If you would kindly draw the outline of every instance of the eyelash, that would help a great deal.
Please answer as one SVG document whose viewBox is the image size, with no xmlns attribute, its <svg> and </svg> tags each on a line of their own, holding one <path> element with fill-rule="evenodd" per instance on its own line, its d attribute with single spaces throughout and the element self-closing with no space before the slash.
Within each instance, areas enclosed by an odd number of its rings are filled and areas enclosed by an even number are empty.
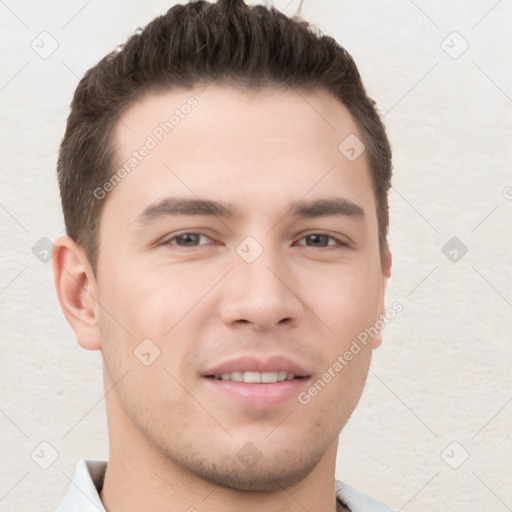
<svg viewBox="0 0 512 512">
<path fill-rule="evenodd" d="M 326 233 L 311 233 L 303 236 L 300 241 L 313 236 L 319 236 L 326 237 L 331 240 L 335 240 L 333 244 L 329 244 L 329 241 L 326 246 L 318 246 L 322 249 L 341 247 L 348 247 L 350 243 L 343 241 L 337 237 Z M 314 246 L 308 246 L 304 244 L 299 244 L 308 247 L 316 247 Z"/>
<path fill-rule="evenodd" d="M 321 236 L 328 237 L 328 239 L 332 240 L 336 243 L 330 244 L 329 243 L 325 246 L 319 246 L 316 248 L 324 249 L 340 247 L 350 247 L 350 243 L 343 241 L 337 237 L 327 233 L 320 233 L 314 232 L 303 236 L 298 240 L 301 241 L 309 237 L 316 236 Z M 187 232 L 174 236 L 163 243 L 163 245 L 170 245 L 182 248 L 193 247 L 198 247 L 205 244 L 194 245 L 190 246 L 182 246 L 175 244 L 171 243 L 172 241 L 187 235 L 197 235 L 200 237 L 205 237 L 211 240 L 209 236 L 196 232 Z M 305 244 L 298 244 L 306 247 L 316 247 L 314 246 L 309 246 Z"/>
</svg>

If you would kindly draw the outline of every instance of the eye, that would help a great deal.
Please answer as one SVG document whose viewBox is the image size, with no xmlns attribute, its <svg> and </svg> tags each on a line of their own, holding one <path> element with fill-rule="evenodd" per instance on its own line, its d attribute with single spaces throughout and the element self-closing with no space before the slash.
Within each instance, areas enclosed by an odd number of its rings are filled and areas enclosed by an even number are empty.
<svg viewBox="0 0 512 512">
<path fill-rule="evenodd" d="M 167 240 L 166 244 L 179 246 L 182 247 L 194 247 L 200 245 L 204 245 L 199 242 L 204 241 L 211 241 L 211 239 L 205 235 L 202 234 L 189 232 L 179 235 L 173 237 Z"/>
<path fill-rule="evenodd" d="M 348 244 L 332 236 L 327 235 L 325 234 L 315 233 L 306 236 L 299 240 L 298 245 L 305 245 L 311 247 L 319 247 L 321 248 L 331 246 L 348 246 Z M 302 241 L 306 241 L 306 243 L 301 243 Z"/>
</svg>

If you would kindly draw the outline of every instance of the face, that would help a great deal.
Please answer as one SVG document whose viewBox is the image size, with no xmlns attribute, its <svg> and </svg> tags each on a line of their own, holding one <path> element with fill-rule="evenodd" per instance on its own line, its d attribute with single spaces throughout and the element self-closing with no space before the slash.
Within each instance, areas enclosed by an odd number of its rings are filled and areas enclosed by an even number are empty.
<svg viewBox="0 0 512 512">
<path fill-rule="evenodd" d="M 111 390 L 109 407 L 119 409 L 109 420 L 123 423 L 171 463 L 204 479 L 237 489 L 275 489 L 302 479 L 326 456 L 361 395 L 376 340 L 361 344 L 349 362 L 344 356 L 363 329 L 374 325 L 384 311 L 383 296 L 388 269 L 382 267 L 379 253 L 376 209 L 366 153 L 351 161 L 337 148 L 350 133 L 361 137 L 345 106 L 325 92 L 300 93 L 275 90 L 250 92 L 212 85 L 205 89 L 181 90 L 147 96 L 126 112 L 116 131 L 118 168 L 129 169 L 108 196 L 101 219 L 97 282 L 100 311 L 99 325 L 106 381 Z M 163 124 L 177 111 L 170 125 Z"/>
</svg>

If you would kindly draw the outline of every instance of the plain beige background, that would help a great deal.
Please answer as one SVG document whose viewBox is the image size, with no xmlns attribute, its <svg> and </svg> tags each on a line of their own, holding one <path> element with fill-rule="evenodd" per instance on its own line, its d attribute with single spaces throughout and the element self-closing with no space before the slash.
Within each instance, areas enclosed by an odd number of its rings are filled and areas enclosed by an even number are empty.
<svg viewBox="0 0 512 512">
<path fill-rule="evenodd" d="M 405 309 L 386 327 L 383 346 L 377 351 L 361 403 L 341 435 L 337 477 L 400 510 L 411 512 L 436 510 L 505 512 L 512 509 L 511 471 L 512 389 L 510 376 L 512 317 L 512 184 L 510 135 L 512 130 L 511 1 L 413 1 L 317 0 L 304 2 L 303 14 L 353 53 L 368 88 L 383 113 L 394 150 L 394 187 L 390 193 L 391 215 L 390 241 L 394 256 L 393 276 L 389 286 L 388 305 L 398 299 Z M 56 155 L 73 91 L 83 73 L 129 34 L 172 5 L 162 0 L 101 2 L 94 0 L 31 2 L 0 0 L 2 64 L 0 71 L 1 130 L 0 217 L 2 247 L 0 281 L 1 350 L 0 453 L 0 511 L 54 510 L 65 493 L 79 458 L 108 458 L 107 435 L 99 354 L 80 350 L 60 310 L 53 286 L 50 262 L 44 262 L 47 244 L 64 231 L 55 175 Z M 275 2 L 286 14 L 294 14 L 299 2 Z"/>
</svg>

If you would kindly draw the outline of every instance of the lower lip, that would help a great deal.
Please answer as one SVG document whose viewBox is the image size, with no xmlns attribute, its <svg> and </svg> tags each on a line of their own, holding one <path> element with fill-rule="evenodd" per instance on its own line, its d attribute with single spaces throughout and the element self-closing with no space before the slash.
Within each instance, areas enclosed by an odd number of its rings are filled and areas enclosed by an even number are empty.
<svg viewBox="0 0 512 512">
<path fill-rule="evenodd" d="M 242 402 L 245 406 L 257 408 L 262 408 L 275 407 L 280 405 L 291 399 L 296 399 L 299 394 L 309 383 L 309 378 L 296 379 L 273 383 L 249 383 L 233 381 L 225 381 L 212 378 L 204 378 L 205 384 L 216 392 L 224 395 L 229 398 Z"/>
</svg>

